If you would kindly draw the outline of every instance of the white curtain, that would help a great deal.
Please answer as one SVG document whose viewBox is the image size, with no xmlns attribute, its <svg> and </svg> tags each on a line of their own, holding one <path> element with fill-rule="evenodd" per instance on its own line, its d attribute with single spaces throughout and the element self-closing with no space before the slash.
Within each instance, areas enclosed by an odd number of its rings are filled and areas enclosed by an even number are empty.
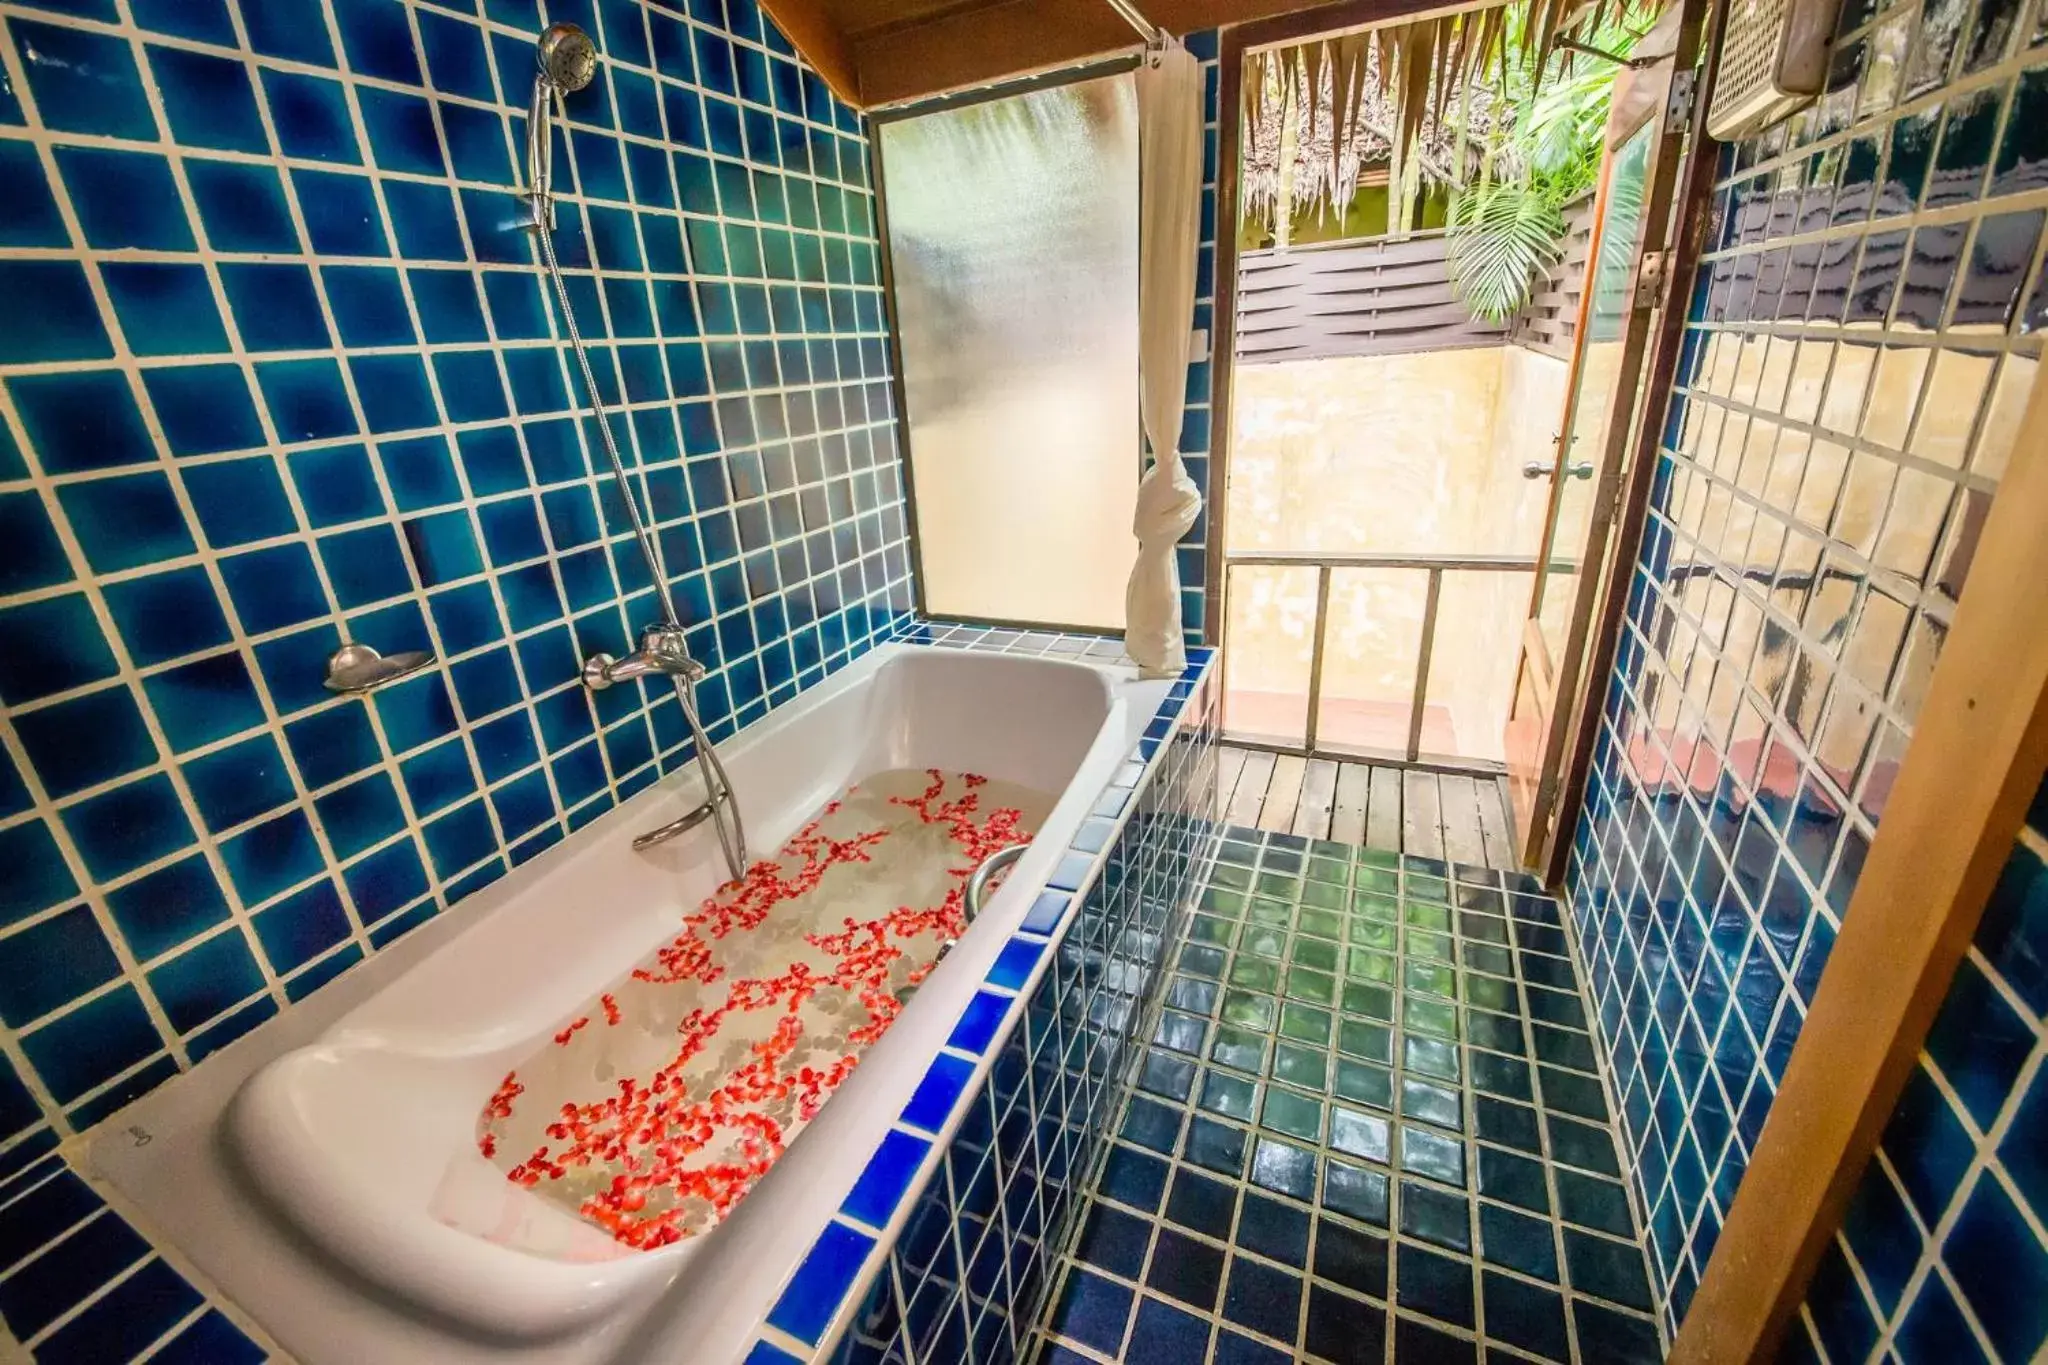
<svg viewBox="0 0 2048 1365">
<path fill-rule="evenodd" d="M 1153 459 L 1139 485 L 1134 527 L 1140 546 L 1126 594 L 1126 649 L 1147 677 L 1174 677 L 1186 666 L 1175 545 L 1201 512 L 1202 496 L 1187 472 L 1178 447 L 1191 342 L 1201 205 L 1203 80 L 1200 65 L 1175 39 L 1153 60 L 1149 56 L 1137 71 L 1140 147 L 1140 246 L 1139 281 L 1141 415 Z"/>
</svg>

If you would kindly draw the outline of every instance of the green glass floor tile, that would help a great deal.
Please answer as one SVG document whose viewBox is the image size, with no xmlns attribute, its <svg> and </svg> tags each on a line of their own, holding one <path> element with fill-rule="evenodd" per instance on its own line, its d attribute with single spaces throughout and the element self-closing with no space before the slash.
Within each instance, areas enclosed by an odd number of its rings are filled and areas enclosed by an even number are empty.
<svg viewBox="0 0 2048 1365">
<path fill-rule="evenodd" d="M 1407 899 L 1417 901 L 1429 901 L 1441 904 L 1448 904 L 1450 891 L 1448 882 L 1437 876 L 1422 874 L 1411 871 L 1404 878 L 1403 893 Z"/>
<path fill-rule="evenodd" d="M 1320 1140 L 1322 1124 L 1322 1103 L 1279 1087 L 1269 1087 L 1261 1114 L 1261 1124 L 1271 1130 L 1312 1142 Z"/>
<path fill-rule="evenodd" d="M 1206 1074 L 1199 1100 L 1200 1107 L 1204 1110 L 1247 1122 L 1251 1121 L 1254 1113 L 1258 1086 L 1253 1082 L 1221 1072 L 1210 1070 Z"/>
<path fill-rule="evenodd" d="M 1461 1141 L 1410 1124 L 1401 1124 L 1400 1129 L 1400 1164 L 1402 1169 L 1452 1185 L 1463 1186 L 1465 1180 L 1464 1145 Z"/>
<path fill-rule="evenodd" d="M 1512 955 L 1504 948 L 1467 941 L 1462 946 L 1464 964 L 1468 970 L 1505 978 L 1513 975 Z"/>
<path fill-rule="evenodd" d="M 1398 870 L 1401 864 L 1401 856 L 1398 851 L 1364 847 L 1359 847 L 1353 854 L 1354 862 L 1361 868 L 1370 868 L 1386 870 Z"/>
<path fill-rule="evenodd" d="M 1216 978 L 1221 976 L 1225 959 L 1224 951 L 1212 945 L 1190 943 L 1182 948 L 1177 965 L 1182 972 L 1209 978 Z"/>
<path fill-rule="evenodd" d="M 1469 1253 L 1472 1244 L 1470 1200 L 1462 1196 L 1402 1181 L 1402 1233 L 1463 1253 Z"/>
<path fill-rule="evenodd" d="M 1269 1032 L 1276 1016 L 1277 1003 L 1271 996 L 1230 988 L 1223 995 L 1222 1018 L 1227 1024 Z"/>
<path fill-rule="evenodd" d="M 1296 965 L 1324 972 L 1333 972 L 1337 969 L 1339 952 L 1338 944 L 1325 939 L 1297 937 L 1292 948 L 1292 962 Z"/>
<path fill-rule="evenodd" d="M 1472 1080 L 1476 1089 L 1486 1093 L 1527 1102 L 1533 1099 L 1533 1083 L 1529 1065 L 1517 1059 L 1476 1051 L 1472 1057 Z"/>
<path fill-rule="evenodd" d="M 1353 892 L 1351 911 L 1352 915 L 1388 922 L 1396 921 L 1399 916 L 1399 900 L 1390 887 L 1387 891 L 1360 889 Z"/>
<path fill-rule="evenodd" d="M 1285 994 L 1291 999 L 1326 1005 L 1333 1004 L 1336 999 L 1336 978 L 1329 973 L 1298 967 L 1288 970 Z"/>
<path fill-rule="evenodd" d="M 1261 957 L 1277 960 L 1283 956 L 1287 937 L 1285 930 L 1274 926 L 1251 923 L 1242 928 L 1238 945 L 1241 951 Z"/>
<path fill-rule="evenodd" d="M 1287 902 L 1274 900 L 1264 897 L 1252 897 L 1247 918 L 1253 923 L 1276 926 L 1284 930 L 1290 926 L 1296 909 Z"/>
<path fill-rule="evenodd" d="M 1154 1037 L 1155 1043 L 1175 1051 L 1200 1055 L 1208 1028 L 1206 1020 L 1171 1010 L 1163 1010 Z"/>
<path fill-rule="evenodd" d="M 1280 1031 L 1283 1036 L 1298 1041 L 1326 1046 L 1330 1038 L 1332 1015 L 1326 1010 L 1291 1002 L 1284 1005 L 1281 1012 Z"/>
<path fill-rule="evenodd" d="M 1389 1179 L 1385 1173 L 1354 1166 L 1332 1159 L 1326 1163 L 1323 1187 L 1323 1203 L 1329 1208 L 1354 1219 L 1385 1229 L 1389 1221 Z"/>
<path fill-rule="evenodd" d="M 1471 977 L 1466 984 L 1465 1000 L 1468 1004 L 1502 1013 L 1517 1015 L 1521 1013 L 1517 988 L 1512 981 L 1489 977 Z"/>
<path fill-rule="evenodd" d="M 1452 927 L 1450 910 L 1445 906 L 1409 900 L 1403 906 L 1403 918 L 1409 925 L 1442 933 L 1449 933 Z"/>
<path fill-rule="evenodd" d="M 1319 1091 L 1326 1087 L 1328 1075 L 1328 1055 L 1325 1051 L 1284 1042 L 1277 1045 L 1272 1072 L 1274 1078 L 1307 1089 Z"/>
<path fill-rule="evenodd" d="M 1275 961 L 1249 956 L 1239 956 L 1231 967 L 1228 979 L 1232 985 L 1264 993 L 1271 993 L 1277 990 L 1280 973 L 1279 965 Z"/>
<path fill-rule="evenodd" d="M 1346 908 L 1348 901 L 1348 894 L 1344 886 L 1323 881 L 1311 880 L 1303 884 L 1301 901 L 1305 909 L 1311 908 L 1326 911 L 1340 911 Z"/>
<path fill-rule="evenodd" d="M 1455 963 L 1454 941 L 1448 936 L 1420 930 L 1410 929 L 1404 935 L 1406 956 L 1412 959 L 1439 961 L 1449 963 Z"/>
<path fill-rule="evenodd" d="M 1202 896 L 1199 905 L 1201 909 L 1228 919 L 1238 919 L 1244 914 L 1247 898 L 1242 893 L 1228 890 L 1218 886 L 1211 886 Z"/>
<path fill-rule="evenodd" d="M 1403 1039 L 1403 1061 L 1406 1069 L 1453 1082 L 1460 1080 L 1459 1051 L 1456 1045 L 1435 1039 L 1409 1035 Z"/>
<path fill-rule="evenodd" d="M 1384 1164 L 1390 1162 L 1391 1140 L 1391 1124 L 1384 1118 L 1334 1106 L 1331 1118 L 1329 1145 L 1334 1149 L 1359 1158 Z"/>
<path fill-rule="evenodd" d="M 1332 1090 L 1340 1097 L 1387 1110 L 1392 1110 L 1392 1073 L 1381 1067 L 1339 1058 Z"/>
<path fill-rule="evenodd" d="M 1393 1018 L 1393 991 L 1389 986 L 1354 980 L 1346 982 L 1341 997 L 1341 1007 L 1347 1013 L 1390 1022 Z"/>
<path fill-rule="evenodd" d="M 1391 984 L 1395 978 L 1395 956 L 1370 948 L 1354 947 L 1347 950 L 1345 962 L 1345 974 L 1348 980 L 1354 982 L 1377 982 Z"/>
<path fill-rule="evenodd" d="M 1457 1092 L 1413 1077 L 1402 1077 L 1402 1113 L 1455 1131 L 1463 1131 L 1465 1125 L 1461 1097 Z"/>
<path fill-rule="evenodd" d="M 1172 1007 L 1206 1017 L 1213 1012 L 1220 987 L 1216 981 L 1175 975 L 1167 991 L 1167 1004 Z"/>
<path fill-rule="evenodd" d="M 1298 876 L 1292 874 L 1271 872 L 1260 872 L 1255 887 L 1263 895 L 1289 901 L 1299 901 L 1302 883 Z"/>
<path fill-rule="evenodd" d="M 1403 1022 L 1408 1029 L 1453 1040 L 1459 1036 L 1457 1007 L 1452 1003 L 1404 993 L 1403 1002 Z"/>
<path fill-rule="evenodd" d="M 1305 874 L 1312 880 L 1341 884 L 1347 882 L 1350 876 L 1349 848 L 1338 844 L 1333 854 L 1318 853 L 1309 859 Z"/>
<path fill-rule="evenodd" d="M 1504 947 L 1510 942 L 1506 919 L 1491 915 L 1467 912 L 1460 916 L 1459 929 L 1466 939 L 1475 942 Z"/>
<path fill-rule="evenodd" d="M 1230 891 L 1244 891 L 1251 887 L 1254 875 L 1250 868 L 1220 863 L 1213 871 L 1210 878 L 1212 890 L 1218 888 Z"/>
<path fill-rule="evenodd" d="M 1226 1025 L 1218 1029 L 1209 1054 L 1213 1062 L 1258 1075 L 1263 1069 L 1270 1024 L 1246 1028 Z"/>
<path fill-rule="evenodd" d="M 1345 916 L 1336 910 L 1310 907 L 1305 905 L 1297 918 L 1295 926 L 1298 932 L 1317 936 L 1324 939 L 1335 940 L 1342 937 Z"/>
<path fill-rule="evenodd" d="M 1398 948 L 1398 930 L 1393 924 L 1364 918 L 1353 918 L 1348 924 L 1348 941 L 1356 947 L 1394 954 Z"/>
<path fill-rule="evenodd" d="M 1480 1010 L 1467 1010 L 1465 1022 L 1468 1041 L 1479 1047 L 1520 1056 L 1527 1053 L 1521 1020 Z"/>
<path fill-rule="evenodd" d="M 1197 914 L 1191 917 L 1187 934 L 1191 941 L 1211 945 L 1227 946 L 1235 929 L 1232 921 L 1205 914 Z"/>
<path fill-rule="evenodd" d="M 1404 975 L 1404 983 L 1408 990 L 1428 993 L 1453 1000 L 1457 999 L 1457 974 L 1454 968 L 1445 964 L 1430 962 L 1412 962 L 1407 965 Z"/>
<path fill-rule="evenodd" d="M 1392 1034 L 1391 1029 L 1383 1025 L 1348 1019 L 1341 1022 L 1338 1040 L 1339 1051 L 1347 1055 L 1391 1065 Z"/>
</svg>

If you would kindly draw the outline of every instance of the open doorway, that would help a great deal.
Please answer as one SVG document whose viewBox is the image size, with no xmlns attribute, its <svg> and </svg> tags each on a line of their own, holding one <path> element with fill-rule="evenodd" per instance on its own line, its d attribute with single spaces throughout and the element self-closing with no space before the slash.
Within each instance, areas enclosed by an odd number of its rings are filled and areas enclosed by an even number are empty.
<svg viewBox="0 0 2048 1365">
<path fill-rule="evenodd" d="M 1344 26 L 1362 7 L 1341 5 L 1253 27 L 1225 48 L 1226 94 L 1237 115 L 1223 170 L 1236 192 L 1229 212 L 1232 379 L 1218 419 L 1223 428 L 1216 630 L 1225 648 L 1225 737 L 1249 747 L 1307 759 L 1356 759 L 1496 778 L 1530 762 L 1516 747 L 1542 749 L 1561 674 L 1594 606 L 1581 565 L 1600 556 L 1593 529 L 1611 515 L 1641 370 L 1635 304 L 1638 264 L 1662 238 L 1645 230 L 1650 166 L 1664 125 L 1644 78 L 1661 56 L 1657 7 L 1522 2 Z M 1524 846 L 1533 821 L 1517 810 Z"/>
</svg>

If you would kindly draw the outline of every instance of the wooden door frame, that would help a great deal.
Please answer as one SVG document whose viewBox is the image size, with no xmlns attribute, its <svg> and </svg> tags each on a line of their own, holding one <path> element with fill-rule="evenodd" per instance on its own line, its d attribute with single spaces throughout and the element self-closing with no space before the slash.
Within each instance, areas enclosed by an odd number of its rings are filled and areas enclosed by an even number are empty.
<svg viewBox="0 0 2048 1365">
<path fill-rule="evenodd" d="M 1675 1365 L 1772 1359 L 1878 1145 L 2048 766 L 2048 632 L 2042 631 L 2039 586 L 2048 577 L 2048 434 L 2048 385 L 2037 375 L 2010 464 L 1993 501 L 1939 662 L 1828 962 L 1742 1182 L 1668 1359 Z"/>
<path fill-rule="evenodd" d="M 1554 459 L 1552 496 L 1536 551 L 1539 560 L 1510 696 L 1509 723 L 1522 693 L 1532 639 L 1543 649 L 1555 683 L 1542 722 L 1530 826 L 1524 838 L 1511 802 L 1523 864 L 1541 869 L 1546 884 L 1557 884 L 1551 853 L 1567 845 L 1584 793 L 1567 804 L 1566 768 L 1574 752 L 1573 726 L 1604 672 L 1591 666 L 1588 643 L 1601 636 L 1626 599 L 1606 593 L 1603 573 L 1623 545 L 1636 545 L 1647 504 L 1632 495 L 1643 469 L 1641 434 L 1659 432 L 1670 395 L 1670 370 L 1650 360 L 1672 315 L 1684 316 L 1691 272 L 1674 269 L 1683 224 L 1673 220 L 1673 209 L 1703 148 L 1707 82 L 1696 76 L 1681 118 L 1671 116 L 1681 73 L 1697 72 L 1717 0 L 1671 0 L 1679 17 L 1672 50 L 1658 67 L 1657 94 L 1636 113 L 1608 128 L 1570 378 L 1576 380 L 1587 337 L 1605 230 L 1605 201 L 1614 154 L 1661 118 L 1663 130 L 1650 147 L 1639 241 L 1659 241 L 1666 265 L 1665 277 L 1647 305 L 1641 295 L 1643 248 L 1637 248 L 1625 286 L 1631 301 L 1615 388 L 1609 404 L 1599 476 L 1561 657 L 1551 659 L 1537 620 L 1555 546 L 1550 544 L 1566 492 L 1563 478 L 1580 403 L 1575 392 L 1569 392 Z M 1643 320 L 1636 347 L 1625 345 L 1638 317 Z M 1684 292 L 1675 288 L 1681 276 L 1689 283 Z"/>
</svg>

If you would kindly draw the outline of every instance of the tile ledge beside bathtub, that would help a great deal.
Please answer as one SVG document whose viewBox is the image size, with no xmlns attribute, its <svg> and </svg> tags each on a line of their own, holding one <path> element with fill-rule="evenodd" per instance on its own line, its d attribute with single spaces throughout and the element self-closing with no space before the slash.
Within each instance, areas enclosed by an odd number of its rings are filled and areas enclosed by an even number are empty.
<svg viewBox="0 0 2048 1365">
<path fill-rule="evenodd" d="M 775 1303 L 744 1360 L 744 1365 L 802 1365 L 821 1360 L 839 1346 L 921 1195 L 937 1175 L 946 1151 L 1006 1043 L 1023 1023 L 1024 1011 L 1102 871 L 1111 848 L 1138 808 L 1138 797 L 1154 779 L 1170 742 L 1213 669 L 1214 649 L 1189 648 L 1187 667 L 1171 684 L 1104 793 L 1121 793 L 1114 813 L 1103 817 L 1101 800 L 1079 829 L 1045 890 L 1007 943 L 907 1105 L 851 1192 L 777 1292 Z M 1197 862 L 1204 866 L 1213 854 L 1220 827 Z"/>
<path fill-rule="evenodd" d="M 1148 717 L 1133 714 L 1126 723 L 1131 745 L 1103 792 L 1124 792 L 1115 814 L 1104 818 L 1100 797 L 1040 896 L 989 971 L 916 1093 L 923 1098 L 940 1063 L 950 1063 L 960 1082 L 935 1127 L 911 1128 L 904 1112 L 885 1140 L 913 1137 L 926 1144 L 914 1177 L 904 1184 L 879 1227 L 851 1212 L 874 1171 L 872 1165 L 776 1291 L 776 1303 L 744 1358 L 751 1365 L 813 1359 L 833 1345 L 900 1229 L 901 1216 L 925 1187 L 970 1097 L 1023 1016 L 1018 1004 L 1029 997 L 1148 784 L 1195 691 L 1212 670 L 1213 649 L 1189 648 L 1189 664 Z M 132 1342 L 127 1360 L 177 1342 L 204 1341 L 216 1360 L 291 1360 L 291 1356 L 170 1239 L 161 1235 L 108 1171 L 104 1148 L 126 1133 L 139 1156 L 158 1136 L 138 1116 L 161 1113 L 173 1119 L 220 1113 L 243 1078 L 272 1057 L 302 1045 L 468 927 L 461 902 L 215 1055 L 231 1065 L 187 1071 L 70 1138 L 0 1183 L 0 1219 L 16 1204 L 72 1180 L 79 1211 L 69 1227 L 51 1235 L 53 1245 L 96 1223 L 129 1250 L 130 1260 L 116 1266 L 52 1319 L 60 1325 L 45 1343 L 100 1310 L 114 1309 L 123 1291 L 152 1289 L 180 1307 L 159 1335 Z M 895 644 L 1064 658 L 1126 673 L 1118 692 L 1153 687 L 1137 682 L 1117 642 L 1107 638 L 911 620 L 877 646 Z M 811 1346 L 775 1323 L 791 1285 L 844 1254 L 850 1235 L 867 1243 Z M 168 1272 L 183 1284 L 144 1285 L 148 1277 Z M 465 908 L 484 909 L 489 897 L 479 894 Z M 608 814 L 618 819 L 630 801 Z"/>
</svg>

